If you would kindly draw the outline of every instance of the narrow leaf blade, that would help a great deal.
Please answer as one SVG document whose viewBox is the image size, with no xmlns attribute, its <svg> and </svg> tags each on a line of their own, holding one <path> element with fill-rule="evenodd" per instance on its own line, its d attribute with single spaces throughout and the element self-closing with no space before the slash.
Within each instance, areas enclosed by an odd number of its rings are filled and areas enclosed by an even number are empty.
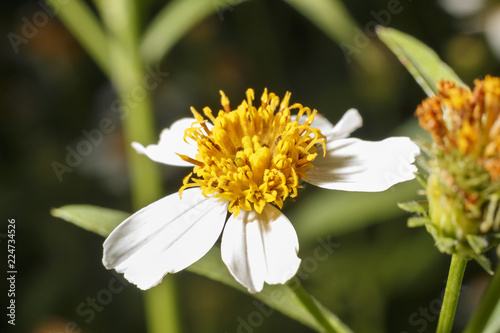
<svg viewBox="0 0 500 333">
<path fill-rule="evenodd" d="M 229 10 L 233 10 L 233 7 L 246 0 L 227 0 L 221 1 L 191 0 L 175 0 L 170 2 L 164 7 L 147 28 L 142 38 L 140 52 L 146 64 L 154 64 L 159 62 L 169 51 L 182 36 L 197 24 L 212 13 L 216 13 L 222 21 L 224 11 Z"/>
<path fill-rule="evenodd" d="M 107 237 L 111 231 L 115 228 L 131 214 L 122 211 L 89 205 L 67 205 L 59 208 L 55 208 L 51 210 L 51 215 L 72 223 L 82 228 L 100 235 L 104 237 Z"/>
<path fill-rule="evenodd" d="M 437 82 L 443 79 L 454 81 L 457 85 L 466 86 L 452 69 L 440 59 L 438 55 L 430 48 L 422 42 L 411 36 L 397 30 L 390 28 L 382 27 L 378 27 L 377 32 L 379 37 L 398 58 L 411 74 L 417 82 L 429 96 L 433 96 L 437 90 Z"/>
</svg>

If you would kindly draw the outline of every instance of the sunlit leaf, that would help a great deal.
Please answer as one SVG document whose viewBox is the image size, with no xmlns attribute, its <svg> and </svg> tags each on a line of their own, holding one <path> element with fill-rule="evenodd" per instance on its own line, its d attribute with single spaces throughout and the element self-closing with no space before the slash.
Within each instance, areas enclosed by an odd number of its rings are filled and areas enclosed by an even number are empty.
<svg viewBox="0 0 500 333">
<path fill-rule="evenodd" d="M 443 79 L 454 81 L 459 85 L 465 85 L 452 69 L 440 59 L 438 55 L 430 48 L 415 38 L 402 32 L 391 28 L 379 27 L 377 33 L 379 37 L 391 50 L 412 75 L 428 96 L 433 96 L 437 89 L 437 82 Z"/>
<path fill-rule="evenodd" d="M 57 217 L 74 224 L 84 229 L 98 234 L 102 236 L 107 237 L 116 226 L 128 217 L 130 214 L 121 211 L 105 208 L 89 205 L 68 205 L 61 207 L 52 209 L 51 214 L 55 217 Z"/>
</svg>

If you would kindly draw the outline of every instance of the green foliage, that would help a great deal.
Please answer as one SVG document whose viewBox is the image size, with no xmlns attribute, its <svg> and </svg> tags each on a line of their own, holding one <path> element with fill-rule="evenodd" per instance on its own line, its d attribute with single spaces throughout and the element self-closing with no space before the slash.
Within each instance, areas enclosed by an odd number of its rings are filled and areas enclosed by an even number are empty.
<svg viewBox="0 0 500 333">
<path fill-rule="evenodd" d="M 427 95 L 432 96 L 437 90 L 437 82 L 443 79 L 454 81 L 459 85 L 465 85 L 462 81 L 450 67 L 442 61 L 436 53 L 432 49 L 413 37 L 397 30 L 390 28 L 378 27 L 377 32 L 379 37 L 391 50 L 398 58 L 411 74 Z"/>
<path fill-rule="evenodd" d="M 82 228 L 100 235 L 106 238 L 116 226 L 130 215 L 130 214 L 121 211 L 105 208 L 89 205 L 67 205 L 62 207 L 52 209 L 51 214 L 68 222 L 70 222 Z"/>
</svg>

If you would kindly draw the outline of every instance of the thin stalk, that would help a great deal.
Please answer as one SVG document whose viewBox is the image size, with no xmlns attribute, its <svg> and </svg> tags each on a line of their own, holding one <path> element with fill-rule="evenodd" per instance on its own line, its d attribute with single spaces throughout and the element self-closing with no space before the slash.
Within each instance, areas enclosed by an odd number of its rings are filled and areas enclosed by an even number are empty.
<svg viewBox="0 0 500 333">
<path fill-rule="evenodd" d="M 468 324 L 464 332 L 464 333 L 468 333 L 483 332 L 486 327 L 486 325 L 490 320 L 493 313 L 496 308 L 500 307 L 500 267 L 499 265 L 491 281 L 489 286 L 485 292 L 479 306 L 476 310 Z"/>
<path fill-rule="evenodd" d="M 457 254 L 453 254 L 451 262 L 444 296 L 436 333 L 447 333 L 451 332 L 452 328 L 459 296 L 463 278 L 467 262 L 467 259 Z"/>
<path fill-rule="evenodd" d="M 338 317 L 331 315 L 327 316 L 322 309 L 320 304 L 313 298 L 309 294 L 300 284 L 291 288 L 304 307 L 307 308 L 310 313 L 323 328 L 323 332 L 334 333 L 353 333 L 344 323 L 342 323 Z"/>
</svg>

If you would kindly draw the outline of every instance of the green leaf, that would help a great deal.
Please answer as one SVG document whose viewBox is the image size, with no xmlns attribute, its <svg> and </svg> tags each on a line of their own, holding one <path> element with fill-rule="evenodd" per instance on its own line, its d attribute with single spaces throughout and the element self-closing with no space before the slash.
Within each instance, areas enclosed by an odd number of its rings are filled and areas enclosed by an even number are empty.
<svg viewBox="0 0 500 333">
<path fill-rule="evenodd" d="M 475 253 L 479 255 L 487 249 L 489 244 L 485 237 L 480 236 L 471 234 L 468 234 L 466 237 L 468 243 L 471 247 Z"/>
<path fill-rule="evenodd" d="M 149 25 L 143 36 L 140 48 L 140 52 L 144 60 L 145 64 L 154 64 L 159 62 L 162 58 L 187 32 L 202 20 L 214 12 L 223 20 L 223 13 L 227 10 L 232 10 L 234 6 L 245 0 L 215 0 L 211 1 L 203 0 L 175 0 L 170 2 L 166 5 Z"/>
<path fill-rule="evenodd" d="M 122 211 L 105 208 L 89 205 L 67 205 L 62 207 L 52 209 L 51 214 L 55 217 L 57 217 L 74 224 L 82 228 L 100 235 L 104 237 L 107 237 L 111 231 L 115 228 L 131 214 Z"/>
<path fill-rule="evenodd" d="M 297 279 L 293 278 L 287 285 L 266 285 L 262 292 L 252 295 L 256 298 L 286 315 L 318 331 L 343 332 L 351 332 L 337 317 L 311 297 L 305 293 Z M 105 237 L 120 223 L 130 215 L 126 212 L 88 205 L 69 205 L 50 210 L 52 215 L 73 223 L 85 229 L 99 234 Z M 246 293 L 246 289 L 234 279 L 221 259 L 220 249 L 214 247 L 200 260 L 187 268 L 187 270 L 223 283 Z M 320 313 L 315 315 L 307 301 L 312 302 Z M 332 327 L 325 329 L 325 325 Z M 321 322 L 322 317 L 326 322 Z"/>
<path fill-rule="evenodd" d="M 440 59 L 438 55 L 431 49 L 420 41 L 411 36 L 397 30 L 390 28 L 382 27 L 378 27 L 377 32 L 379 37 L 398 58 L 401 62 L 413 76 L 417 82 L 423 89 L 428 96 L 433 96 L 437 90 L 437 82 L 443 79 L 454 81 L 459 85 L 466 86 L 452 69 Z"/>
</svg>

